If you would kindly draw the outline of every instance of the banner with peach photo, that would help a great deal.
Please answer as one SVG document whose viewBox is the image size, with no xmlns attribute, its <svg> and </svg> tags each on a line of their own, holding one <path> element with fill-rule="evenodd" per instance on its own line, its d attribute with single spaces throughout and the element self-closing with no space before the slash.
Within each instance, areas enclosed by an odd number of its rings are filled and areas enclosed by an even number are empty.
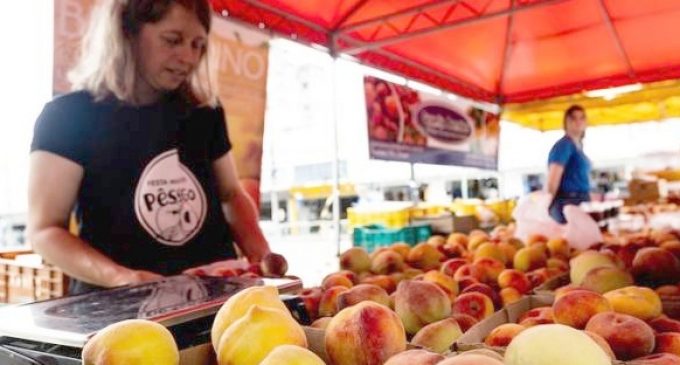
<svg viewBox="0 0 680 365">
<path fill-rule="evenodd" d="M 471 102 L 418 91 L 405 86 L 386 81 L 372 76 L 365 76 L 364 82 L 369 140 L 370 158 L 418 163 L 465 166 L 487 169 L 497 169 L 497 160 L 500 131 L 499 115 L 482 109 Z"/>
<path fill-rule="evenodd" d="M 213 88 L 218 93 L 220 101 L 225 111 L 229 135 L 233 145 L 232 154 L 243 185 L 259 207 L 259 188 L 260 180 L 268 63 L 268 36 L 237 25 L 217 16 L 213 17 L 208 58 L 209 78 Z M 87 28 L 91 11 L 99 0 L 55 0 L 54 17 L 54 47 L 53 90 L 56 95 L 70 91 L 67 73 L 75 65 L 80 49 L 80 42 Z"/>
</svg>

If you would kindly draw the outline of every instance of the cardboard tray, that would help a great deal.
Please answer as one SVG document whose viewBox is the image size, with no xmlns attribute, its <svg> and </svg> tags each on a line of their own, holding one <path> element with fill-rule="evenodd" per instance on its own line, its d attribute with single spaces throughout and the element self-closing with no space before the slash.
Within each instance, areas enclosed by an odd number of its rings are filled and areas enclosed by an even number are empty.
<svg viewBox="0 0 680 365">
<path fill-rule="evenodd" d="M 544 296 L 553 296 L 556 289 L 569 284 L 570 280 L 569 274 L 563 274 L 547 281 L 534 289 L 534 294 Z M 672 297 L 661 297 L 662 307 L 663 313 L 669 317 L 680 321 L 680 296 L 674 296 Z"/>
<path fill-rule="evenodd" d="M 492 330 L 501 325 L 507 323 L 516 323 L 520 316 L 531 309 L 539 307 L 551 306 L 555 298 L 550 295 L 534 295 L 525 297 L 495 313 L 491 316 L 480 322 L 471 328 L 454 343 L 452 350 L 462 352 L 482 348 L 489 349 L 504 355 L 505 348 L 499 347 L 492 347 L 484 345 L 484 339 L 490 334 Z M 625 365 L 625 362 L 614 360 L 611 365 Z"/>
</svg>

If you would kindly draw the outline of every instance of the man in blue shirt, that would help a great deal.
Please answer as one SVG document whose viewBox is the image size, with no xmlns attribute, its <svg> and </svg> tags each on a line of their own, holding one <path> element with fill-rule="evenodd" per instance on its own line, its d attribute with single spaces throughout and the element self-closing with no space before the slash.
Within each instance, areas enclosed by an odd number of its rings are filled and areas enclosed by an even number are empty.
<svg viewBox="0 0 680 365">
<path fill-rule="evenodd" d="M 563 213 L 564 205 L 577 205 L 590 199 L 590 179 L 591 163 L 583 151 L 583 139 L 587 125 L 585 110 L 580 105 L 573 105 L 565 111 L 564 122 L 565 136 L 556 142 L 550 152 L 548 161 L 549 167 L 547 187 L 548 191 L 554 198 L 549 210 L 551 216 L 559 223 L 567 223 Z"/>
</svg>

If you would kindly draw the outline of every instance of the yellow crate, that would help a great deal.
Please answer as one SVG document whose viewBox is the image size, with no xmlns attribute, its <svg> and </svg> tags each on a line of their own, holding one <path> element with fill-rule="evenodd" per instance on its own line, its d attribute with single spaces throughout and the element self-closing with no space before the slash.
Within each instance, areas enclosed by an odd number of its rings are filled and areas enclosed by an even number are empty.
<svg viewBox="0 0 680 365">
<path fill-rule="evenodd" d="M 359 212 L 352 208 L 348 208 L 348 223 L 351 228 L 373 224 L 381 224 L 389 228 L 402 228 L 406 226 L 410 223 L 410 214 L 407 209 L 395 211 L 377 211 Z"/>
</svg>

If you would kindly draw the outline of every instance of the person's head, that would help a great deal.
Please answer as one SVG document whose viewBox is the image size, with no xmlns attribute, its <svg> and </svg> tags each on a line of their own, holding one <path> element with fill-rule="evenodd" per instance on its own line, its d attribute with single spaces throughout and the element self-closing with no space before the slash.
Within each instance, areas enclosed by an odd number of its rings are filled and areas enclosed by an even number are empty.
<svg viewBox="0 0 680 365">
<path fill-rule="evenodd" d="M 585 136 L 585 132 L 587 127 L 587 119 L 586 115 L 585 110 L 582 106 L 578 105 L 572 105 L 564 112 L 563 126 L 566 134 L 575 138 L 581 139 Z"/>
<path fill-rule="evenodd" d="M 197 104 L 214 102 L 207 82 L 200 82 L 196 71 L 201 63 L 205 62 L 211 18 L 211 12 L 208 0 L 103 0 L 98 8 L 93 12 L 89 29 L 85 37 L 79 62 L 69 75 L 74 90 L 88 90 L 99 100 L 112 96 L 122 101 L 133 104 L 146 104 L 154 101 L 164 94 L 173 91 L 179 91 L 189 100 Z"/>
</svg>

